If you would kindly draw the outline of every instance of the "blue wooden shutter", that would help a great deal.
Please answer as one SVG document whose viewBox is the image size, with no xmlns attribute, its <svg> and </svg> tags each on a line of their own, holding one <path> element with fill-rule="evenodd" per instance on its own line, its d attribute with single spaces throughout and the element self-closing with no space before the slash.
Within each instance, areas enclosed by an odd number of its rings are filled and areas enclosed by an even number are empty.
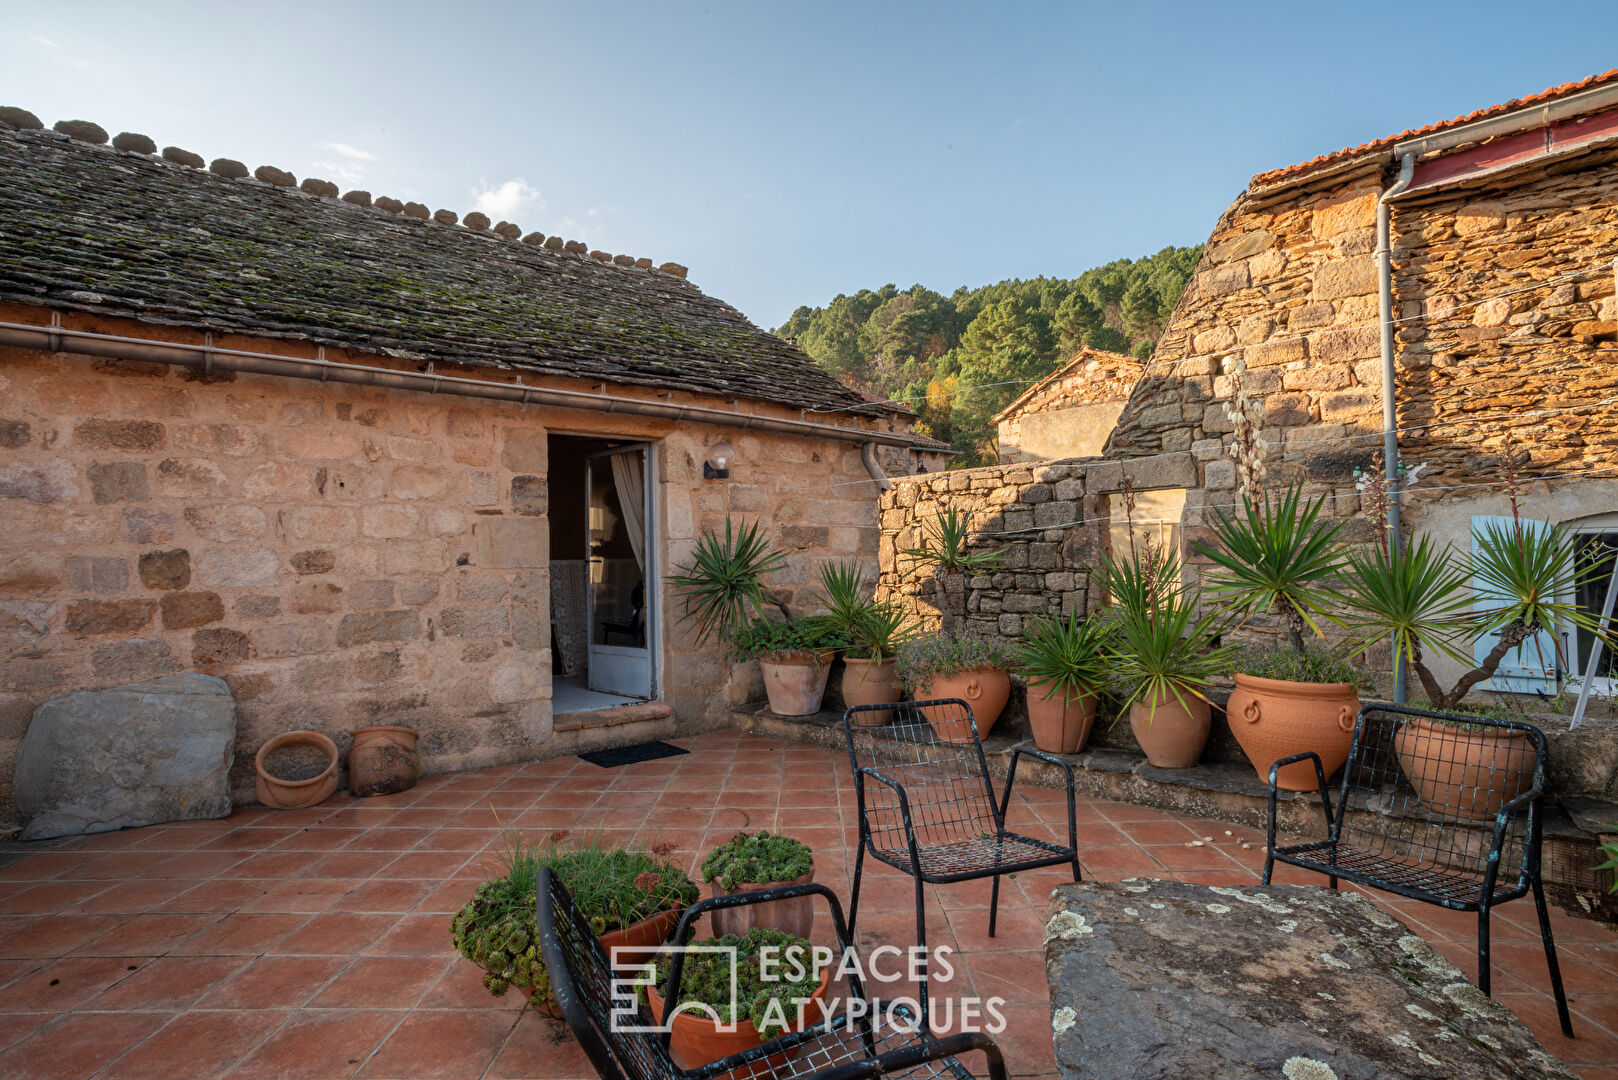
<svg viewBox="0 0 1618 1080">
<path fill-rule="evenodd" d="M 1504 657 L 1492 678 L 1479 684 L 1482 689 L 1527 694 L 1538 692 L 1551 695 L 1556 692 L 1557 646 L 1551 630 L 1542 629 Z M 1472 519 L 1473 550 L 1475 555 L 1480 550 L 1479 536 L 1488 525 L 1508 531 L 1514 526 L 1510 516 L 1474 515 Z M 1500 605 L 1499 593 L 1486 590 L 1478 579 L 1473 577 L 1474 611 L 1482 612 Z M 1479 666 L 1498 642 L 1499 633 L 1498 629 L 1480 637 L 1474 644 L 1474 660 Z M 1522 519 L 1521 525 L 1525 532 L 1542 532 L 1548 528 L 1547 522 Z"/>
</svg>

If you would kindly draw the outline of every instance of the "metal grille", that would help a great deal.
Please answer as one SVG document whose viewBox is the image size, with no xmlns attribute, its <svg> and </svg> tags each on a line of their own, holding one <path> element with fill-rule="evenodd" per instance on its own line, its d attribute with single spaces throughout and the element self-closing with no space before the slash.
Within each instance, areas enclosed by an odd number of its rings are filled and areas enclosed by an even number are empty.
<svg viewBox="0 0 1618 1080">
<path fill-rule="evenodd" d="M 1423 893 L 1451 906 L 1475 906 L 1488 895 L 1490 904 L 1525 894 L 1537 849 L 1539 810 L 1537 799 L 1515 808 L 1508 816 L 1490 872 L 1498 812 L 1518 797 L 1542 786 L 1545 736 L 1528 724 L 1373 705 L 1363 709 L 1338 796 L 1331 843 L 1287 849 L 1310 862 L 1404 893 Z"/>
</svg>

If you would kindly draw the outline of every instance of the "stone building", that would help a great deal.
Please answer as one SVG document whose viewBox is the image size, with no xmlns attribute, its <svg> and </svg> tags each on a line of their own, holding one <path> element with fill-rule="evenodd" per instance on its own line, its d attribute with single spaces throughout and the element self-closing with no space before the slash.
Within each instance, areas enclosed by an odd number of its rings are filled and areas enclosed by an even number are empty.
<svg viewBox="0 0 1618 1080">
<path fill-rule="evenodd" d="M 429 772 L 488 765 L 729 723 L 730 669 L 716 644 L 695 648 L 664 583 L 701 531 L 734 516 L 760 520 L 788 563 L 773 581 L 791 593 L 808 587 L 825 559 L 876 560 L 877 452 L 913 460 L 907 414 L 874 407 L 689 281 L 682 266 L 589 250 L 579 243 L 369 194 L 220 159 L 207 170 L 194 154 L 73 122 L 48 131 L 21 109 L 0 110 L 0 609 L 0 825 L 16 821 L 11 766 L 36 706 L 59 695 L 194 669 L 224 678 L 237 703 L 234 791 L 248 798 L 255 749 L 278 731 L 313 727 L 339 740 L 363 723 L 416 726 Z"/>
<path fill-rule="evenodd" d="M 1618 540 L 1618 312 L 1613 295 L 1618 229 L 1618 78 L 1618 70 L 1257 176 L 1224 214 L 1106 448 L 1107 457 L 1137 461 L 1175 474 L 1160 495 L 1180 503 L 1185 538 L 1204 536 L 1205 508 L 1234 502 L 1236 479 L 1224 406 L 1234 387 L 1221 362 L 1242 357 L 1247 391 L 1264 399 L 1271 486 L 1301 479 L 1361 539 L 1376 527 L 1355 482 L 1355 469 L 1376 469 L 1382 457 L 1384 392 L 1394 399 L 1401 461 L 1418 477 L 1403 496 L 1405 526 L 1466 550 L 1475 523 L 1509 514 L 1507 454 L 1519 479 L 1520 509 L 1528 519 L 1563 523 L 1596 539 Z M 1554 693 L 1556 644 L 1546 636 L 1510 656 L 1488 690 Z M 1388 214 L 1393 385 L 1385 388 L 1379 333 L 1378 205 Z M 1564 652 L 1578 671 L 1591 641 L 1579 631 Z M 1611 696 L 1618 671 L 1608 660 L 1595 689 Z M 1460 666 L 1441 661 L 1439 678 L 1454 678 Z"/>
<path fill-rule="evenodd" d="M 998 460 L 1003 463 L 1053 461 L 1100 455 L 1143 369 L 1141 363 L 1125 355 L 1084 347 L 1067 363 L 1020 395 L 994 418 L 998 429 Z"/>
</svg>

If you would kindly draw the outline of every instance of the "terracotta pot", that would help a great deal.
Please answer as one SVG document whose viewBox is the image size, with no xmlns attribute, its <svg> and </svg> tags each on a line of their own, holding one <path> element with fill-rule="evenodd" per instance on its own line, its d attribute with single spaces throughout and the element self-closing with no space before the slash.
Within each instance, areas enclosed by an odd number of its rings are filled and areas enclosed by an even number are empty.
<svg viewBox="0 0 1618 1080">
<path fill-rule="evenodd" d="M 1076 754 L 1085 748 L 1094 724 L 1098 698 L 1094 693 L 1069 697 L 1051 683 L 1044 681 L 1030 681 L 1028 688 L 1028 711 L 1034 739 L 1038 748 L 1049 753 Z"/>
<path fill-rule="evenodd" d="M 952 676 L 935 676 L 918 690 L 917 699 L 955 698 L 966 701 L 971 707 L 980 739 L 987 738 L 1009 699 L 1010 677 L 1008 672 L 992 668 L 982 668 L 962 672 Z M 970 741 L 970 731 L 964 721 L 951 719 L 947 710 L 940 706 L 920 710 L 942 741 Z"/>
<path fill-rule="evenodd" d="M 842 679 L 842 694 L 847 707 L 897 703 L 900 699 L 895 659 L 891 658 L 881 660 L 844 657 L 845 669 Z M 867 726 L 875 726 L 887 722 L 888 716 L 883 711 L 856 714 L 854 722 Z"/>
<path fill-rule="evenodd" d="M 716 936 L 731 934 L 741 935 L 757 927 L 771 928 L 806 938 L 810 936 L 815 917 L 814 896 L 805 896 L 716 910 L 707 913 Z M 812 865 L 809 872 L 795 880 L 765 883 L 741 883 L 734 889 L 723 889 L 715 879 L 708 880 L 711 897 L 783 887 L 788 885 L 808 883 L 814 879 L 814 870 Z"/>
<path fill-rule="evenodd" d="M 1502 805 L 1528 789 L 1532 785 L 1536 752 L 1524 731 L 1506 728 L 1488 728 L 1476 731 L 1412 716 L 1395 732 L 1394 745 L 1401 767 L 1425 805 L 1443 815 L 1474 820 L 1492 820 Z"/>
<path fill-rule="evenodd" d="M 634 923 L 627 927 L 601 935 L 598 939 L 614 968 L 622 974 L 629 974 L 631 968 L 652 961 L 662 945 L 673 931 L 685 909 L 681 907 L 660 913 Z M 566 1019 L 553 995 L 536 996 L 533 987 L 518 987 L 529 999 L 537 1012 L 558 1019 Z"/>
<path fill-rule="evenodd" d="M 1272 679 L 1236 673 L 1234 689 L 1226 708 L 1229 726 L 1262 782 L 1268 783 L 1271 763 L 1281 758 L 1310 750 L 1318 754 L 1327 780 L 1347 761 L 1360 702 L 1352 684 L 1298 682 Z M 1281 768 L 1276 783 L 1281 790 L 1317 792 L 1318 784 L 1312 763 L 1304 761 Z"/>
<path fill-rule="evenodd" d="M 334 792 L 338 783 L 337 769 L 339 754 L 336 744 L 324 734 L 307 730 L 297 730 L 272 737 L 262 745 L 255 756 L 255 789 L 258 802 L 273 809 L 301 809 L 319 804 Z M 283 780 L 266 771 L 265 760 L 270 753 L 289 746 L 312 746 L 324 752 L 329 760 L 326 768 L 316 776 L 301 780 Z"/>
<path fill-rule="evenodd" d="M 743 1018 L 730 1030 L 721 1030 L 715 1022 L 698 1012 L 688 1010 L 676 1014 L 671 1021 L 670 1049 L 678 1062 L 686 1069 L 694 1069 L 759 1045 L 764 1041 L 751 1021 Z M 810 999 L 814 1004 L 803 1007 L 801 1026 L 793 1009 L 788 1009 L 789 1030 L 824 1022 L 823 1006 L 831 972 L 829 965 L 822 970 L 819 984 Z M 765 1076 L 775 1073 L 799 1052 L 797 1048 L 765 1057 L 749 1067 L 725 1074 L 727 1080 L 740 1080 L 744 1077 Z M 648 986 L 647 995 L 654 1023 L 661 1020 L 664 1000 L 658 989 Z"/>
<path fill-rule="evenodd" d="M 830 657 L 806 653 L 789 654 L 760 662 L 770 711 L 778 715 L 789 716 L 812 715 L 820 710 L 830 671 Z"/>
<path fill-rule="evenodd" d="M 1209 703 L 1187 692 L 1184 705 L 1171 694 L 1156 703 L 1155 713 L 1150 700 L 1142 699 L 1131 705 L 1130 718 L 1131 729 L 1151 765 L 1161 768 L 1187 768 L 1196 765 L 1205 746 L 1211 729 L 1211 715 Z"/>
<path fill-rule="evenodd" d="M 421 769 L 417 745 L 418 733 L 413 729 L 397 726 L 370 726 L 352 730 L 353 742 L 348 755 L 349 787 L 351 794 L 363 797 L 398 793 L 413 788 L 420 777 Z"/>
</svg>

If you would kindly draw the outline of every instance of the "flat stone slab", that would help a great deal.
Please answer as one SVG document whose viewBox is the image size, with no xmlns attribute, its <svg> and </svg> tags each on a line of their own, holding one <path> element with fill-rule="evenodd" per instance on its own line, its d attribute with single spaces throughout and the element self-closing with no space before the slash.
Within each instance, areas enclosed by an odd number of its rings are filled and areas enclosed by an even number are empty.
<svg viewBox="0 0 1618 1080">
<path fill-rule="evenodd" d="M 188 819 L 224 817 L 232 811 L 228 778 L 235 739 L 235 703 L 227 685 L 216 677 L 191 672 L 95 691 L 80 691 L 47 701 L 36 708 L 18 754 L 14 784 L 19 809 L 27 821 L 20 838 L 32 840 Z"/>
<path fill-rule="evenodd" d="M 1576 1080 L 1575 1075 L 1546 1053 L 1513 1013 L 1484 996 L 1461 972 L 1401 923 L 1356 894 L 1309 886 L 1223 887 L 1141 878 L 1120 882 L 1062 885 L 1052 893 L 1045 944 L 1056 1058 L 1063 1076 L 1075 1080 L 1240 1080 L 1267 1078 L 1286 1080 Z"/>
</svg>

